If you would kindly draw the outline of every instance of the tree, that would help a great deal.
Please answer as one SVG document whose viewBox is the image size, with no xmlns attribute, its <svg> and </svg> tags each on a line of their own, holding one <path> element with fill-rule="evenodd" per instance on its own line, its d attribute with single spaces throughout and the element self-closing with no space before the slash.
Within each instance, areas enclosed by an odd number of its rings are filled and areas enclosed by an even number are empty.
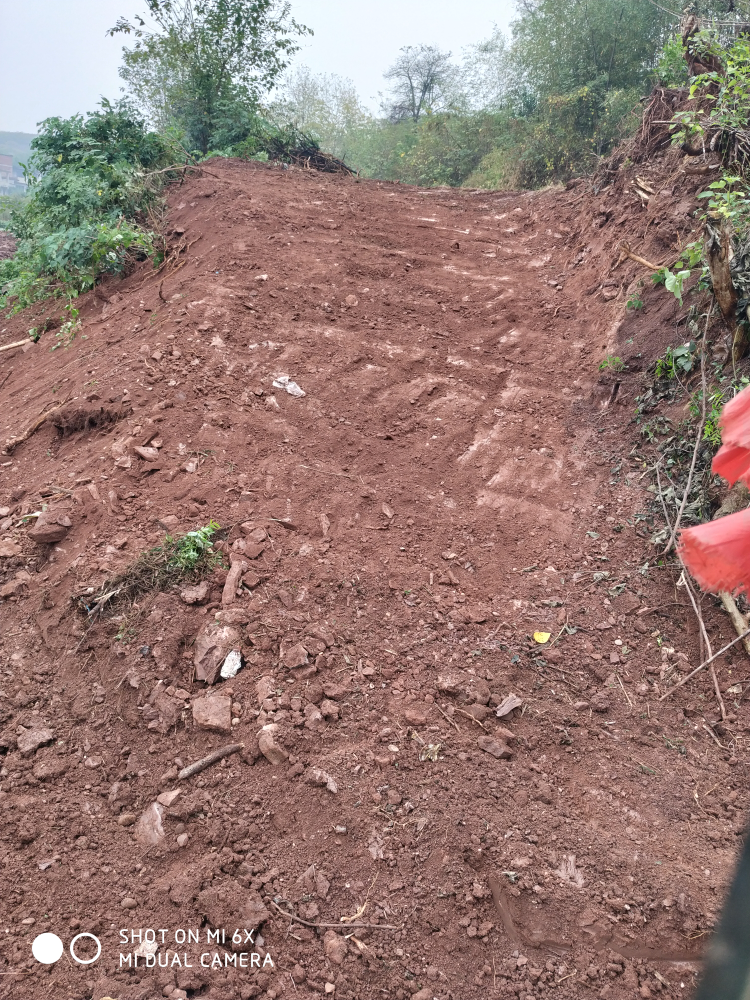
<svg viewBox="0 0 750 1000">
<path fill-rule="evenodd" d="M 392 83 L 389 99 L 383 104 L 383 109 L 390 120 L 395 122 L 409 120 L 416 122 L 425 114 L 431 114 L 447 110 L 451 103 L 452 90 L 456 69 L 450 61 L 450 53 L 445 53 L 433 46 L 421 45 L 403 47 L 396 61 L 383 76 Z"/>
<path fill-rule="evenodd" d="M 512 51 L 505 36 L 496 26 L 491 36 L 484 41 L 470 45 L 464 50 L 460 75 L 460 87 L 463 100 L 472 110 L 497 110 L 505 104 L 513 74 Z"/>
<path fill-rule="evenodd" d="M 582 87 L 595 84 L 603 90 L 641 88 L 645 86 L 668 36 L 674 19 L 647 0 L 520 0 L 518 7 L 520 16 L 512 25 L 514 56 L 525 85 L 542 97 L 571 93 Z"/>
<path fill-rule="evenodd" d="M 135 24 L 121 17 L 110 33 L 133 35 L 136 39 L 135 47 L 123 50 L 123 66 L 120 72 L 135 100 L 160 127 L 175 122 L 184 130 L 187 144 L 206 153 L 214 137 L 234 117 L 244 118 L 256 107 L 262 95 L 271 89 L 299 47 L 295 38 L 312 32 L 290 16 L 291 4 L 286 0 L 146 0 L 148 14 L 155 27 L 151 30 L 143 17 L 135 17 Z"/>
<path fill-rule="evenodd" d="M 279 97 L 270 108 L 276 118 L 293 122 L 295 126 L 306 132 L 312 132 L 320 141 L 325 150 L 339 158 L 346 160 L 350 152 L 352 141 L 362 129 L 372 123 L 372 117 L 362 103 L 353 82 L 335 74 L 314 73 L 309 67 L 303 65 L 288 74 L 281 85 Z"/>
</svg>

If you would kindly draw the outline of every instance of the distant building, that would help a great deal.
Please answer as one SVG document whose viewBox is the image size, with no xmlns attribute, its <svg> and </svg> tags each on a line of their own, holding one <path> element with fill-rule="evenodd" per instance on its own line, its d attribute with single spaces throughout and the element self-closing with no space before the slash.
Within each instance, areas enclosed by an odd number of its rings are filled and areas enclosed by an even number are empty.
<svg viewBox="0 0 750 1000">
<path fill-rule="evenodd" d="M 8 193 L 14 187 L 13 166 L 13 157 L 5 154 L 0 154 L 0 193 Z"/>
<path fill-rule="evenodd" d="M 6 154 L 0 154 L 0 194 L 20 194 L 25 192 L 27 188 L 27 183 L 20 167 L 14 167 L 13 156 Z"/>
</svg>

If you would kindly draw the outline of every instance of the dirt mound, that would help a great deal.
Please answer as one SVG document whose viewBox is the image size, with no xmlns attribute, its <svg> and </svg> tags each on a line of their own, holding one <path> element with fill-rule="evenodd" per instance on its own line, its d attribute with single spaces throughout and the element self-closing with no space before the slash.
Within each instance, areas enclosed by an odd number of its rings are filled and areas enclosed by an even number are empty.
<svg viewBox="0 0 750 1000">
<path fill-rule="evenodd" d="M 0 230 L 0 260 L 8 259 L 14 255 L 16 247 L 16 241 L 12 234 L 11 234 L 6 231 Z"/>
<path fill-rule="evenodd" d="M 690 184 L 657 189 L 668 219 L 644 206 L 627 171 L 593 197 L 582 187 L 523 195 L 418 189 L 222 160 L 211 166 L 219 179 L 189 179 L 171 195 L 171 218 L 190 248 L 168 274 L 142 270 L 81 300 L 82 329 L 67 350 L 50 353 L 54 331 L 23 353 L 6 353 L 0 371 L 3 438 L 16 436 L 62 399 L 68 408 L 2 459 L 0 550 L 2 636 L 0 833 L 7 848 L 0 879 L 7 931 L 0 945 L 0 997 L 152 998 L 170 990 L 173 997 L 468 997 L 602 996 L 685 996 L 731 871 L 747 799 L 736 768 L 747 726 L 744 704 L 717 737 L 709 681 L 701 676 L 674 701 L 657 701 L 666 676 L 698 664 L 698 638 L 670 566 L 654 564 L 637 516 L 645 504 L 641 464 L 628 458 L 631 410 L 598 381 L 597 364 L 625 335 L 621 320 L 631 261 L 612 276 L 622 232 L 669 244 L 692 223 Z M 222 560 L 199 584 L 152 594 L 109 618 L 88 615 L 86 602 L 148 547 L 212 519 L 223 525 Z M 31 957 L 31 942 L 41 932 L 97 935 L 102 956 L 91 966 L 65 960 L 45 968 Z M 632 331 L 634 344 L 669 337 L 669 306 Z M 17 341 L 33 321 L 22 315 L 3 324 L 2 342 Z M 228 754 L 191 777 L 181 770 L 225 746 Z M 157 960 L 137 933 L 156 927 Z M 95 410 L 118 419 L 81 419 Z"/>
</svg>

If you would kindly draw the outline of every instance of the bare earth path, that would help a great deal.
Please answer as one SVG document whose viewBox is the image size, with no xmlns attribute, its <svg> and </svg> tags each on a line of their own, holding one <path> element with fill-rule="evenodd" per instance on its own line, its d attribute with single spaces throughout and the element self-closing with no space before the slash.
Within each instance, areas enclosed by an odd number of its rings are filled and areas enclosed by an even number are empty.
<svg viewBox="0 0 750 1000">
<path fill-rule="evenodd" d="M 697 665 L 697 640 L 670 571 L 655 568 L 632 518 L 645 504 L 641 465 L 629 460 L 628 409 L 605 405 L 596 365 L 615 341 L 618 303 L 585 294 L 602 279 L 585 254 L 579 189 L 523 195 L 411 189 L 227 161 L 172 192 L 170 222 L 189 247 L 179 268 L 154 276 L 150 266 L 87 297 L 74 344 L 51 354 L 52 330 L 34 348 L 0 357 L 0 438 L 15 436 L 45 408 L 67 399 L 67 410 L 2 459 L 0 474 L 0 779 L 0 997 L 150 1000 L 159 996 L 341 998 L 628 997 L 687 996 L 732 867 L 743 822 L 744 707 L 736 710 L 732 746 L 706 730 L 712 693 L 702 681 L 681 700 L 657 702 L 665 673 Z M 138 613 L 87 627 L 79 602 L 166 533 L 190 530 L 213 518 L 228 530 L 226 549 L 245 562 L 240 595 L 215 570 L 201 603 L 187 604 L 176 590 L 143 599 Z M 202 719 L 201 652 L 220 626 L 245 659 L 239 675 L 213 684 L 210 727 Z M 65 957 L 46 968 L 31 958 L 31 941 L 42 932 L 98 935 L 103 954 L 89 966 Z M 131 930 L 163 929 L 155 966 L 120 967 L 135 950 Z M 52 545 L 35 544 L 23 519 L 44 505 L 65 536 Z M 177 770 L 234 740 L 245 748 L 182 782 Z M 207 931 L 258 927 L 256 946 L 207 943 Z M 258 749 L 258 732 L 272 722 L 283 757 L 273 764 Z M 28 317 L 5 321 L 1 344 L 23 337 Z M 522 705 L 498 720 L 494 710 L 512 693 Z M 304 397 L 272 384 L 283 374 L 302 387 Z M 176 930 L 197 930 L 201 943 L 180 943 Z M 389 926 L 346 929 L 342 917 Z M 308 921 L 291 924 L 278 907 Z"/>
</svg>

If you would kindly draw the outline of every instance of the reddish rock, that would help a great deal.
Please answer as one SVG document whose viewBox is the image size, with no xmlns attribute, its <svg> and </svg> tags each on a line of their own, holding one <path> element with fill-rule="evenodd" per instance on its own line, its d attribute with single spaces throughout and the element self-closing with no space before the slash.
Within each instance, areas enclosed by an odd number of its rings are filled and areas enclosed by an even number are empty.
<svg viewBox="0 0 750 1000">
<path fill-rule="evenodd" d="M 210 591 L 210 585 L 209 581 L 205 580 L 194 586 L 188 586 L 182 589 L 180 593 L 180 597 L 183 602 L 189 605 L 197 604 L 202 605 L 208 602 Z"/>
<path fill-rule="evenodd" d="M 195 644 L 194 657 L 194 663 L 196 670 L 196 679 L 211 684 L 217 679 L 221 665 L 229 651 L 233 648 L 238 648 L 241 644 L 240 635 L 233 627 L 212 622 L 206 625 L 197 636 Z"/>
<path fill-rule="evenodd" d="M 264 543 L 268 537 L 265 529 L 248 522 L 240 524 L 240 529 L 246 537 L 248 544 L 253 544 L 260 545 Z"/>
<path fill-rule="evenodd" d="M 259 707 L 268 698 L 275 694 L 276 690 L 276 683 L 273 677 L 269 675 L 264 675 L 255 683 L 256 694 Z"/>
<path fill-rule="evenodd" d="M 276 740 L 276 736 L 278 732 L 278 726 L 275 724 L 268 724 L 262 728 L 258 735 L 258 745 L 261 752 L 266 759 L 271 763 L 275 765 L 280 764 L 287 760 L 289 755 L 284 749 Z"/>
<path fill-rule="evenodd" d="M 412 725 L 425 725 L 429 720 L 431 708 L 429 705 L 416 703 L 408 706 L 404 712 L 404 716 L 407 722 Z"/>
<path fill-rule="evenodd" d="M 236 599 L 241 577 L 248 570 L 249 566 L 247 562 L 243 559 L 233 560 L 224 585 L 222 595 L 222 605 L 226 607 L 234 603 Z"/>
<path fill-rule="evenodd" d="M 38 780 L 42 781 L 53 780 L 62 776 L 68 769 L 68 760 L 64 757 L 47 755 L 41 758 L 37 758 L 32 771 L 34 777 Z"/>
<path fill-rule="evenodd" d="M 17 572 L 12 580 L 0 587 L 0 598 L 6 599 L 13 596 L 20 596 L 27 590 L 31 580 L 31 576 L 26 570 L 21 570 Z"/>
<path fill-rule="evenodd" d="M 70 519 L 65 513 L 49 510 L 42 513 L 36 520 L 35 524 L 28 530 L 28 537 L 37 544 L 54 544 L 63 540 L 67 535 L 72 523 Z"/>
<path fill-rule="evenodd" d="M 508 759 L 513 756 L 512 752 L 508 746 L 488 736 L 480 736 L 477 741 L 479 748 L 497 758 L 498 759 Z"/>
<path fill-rule="evenodd" d="M 231 697 L 217 694 L 211 694 L 192 700 L 192 712 L 195 725 L 200 728 L 214 730 L 222 732 L 231 732 L 232 727 L 231 708 Z"/>
<path fill-rule="evenodd" d="M 595 711 L 601 713 L 606 713 L 611 708 L 611 700 L 609 692 L 605 690 L 601 690 L 592 696 L 590 700 L 591 708 Z"/>
<path fill-rule="evenodd" d="M 308 654 L 306 648 L 300 643 L 296 643 L 290 646 L 282 645 L 280 653 L 280 657 L 285 666 L 292 669 L 308 665 Z"/>
<path fill-rule="evenodd" d="M 21 549 L 11 538 L 0 540 L 0 558 L 6 558 L 15 557 L 21 555 Z"/>
<path fill-rule="evenodd" d="M 324 949 L 326 957 L 332 962 L 337 965 L 342 965 L 346 956 L 348 949 L 347 941 L 333 930 L 327 930 L 324 936 Z"/>
<path fill-rule="evenodd" d="M 165 809 L 160 803 L 153 802 L 143 812 L 135 824 L 134 833 L 135 838 L 142 846 L 157 846 L 165 840 L 165 833 L 162 823 Z"/>
<path fill-rule="evenodd" d="M 438 690 L 446 694 L 455 695 L 462 704 L 488 704 L 490 699 L 490 691 L 486 681 L 466 672 L 454 671 L 439 674 L 437 680 Z"/>
<path fill-rule="evenodd" d="M 47 728 L 35 728 L 25 729 L 19 726 L 20 732 L 17 738 L 17 743 L 18 749 L 22 756 L 29 756 L 33 753 L 40 747 L 50 743 L 55 739 L 53 731 Z"/>
</svg>

